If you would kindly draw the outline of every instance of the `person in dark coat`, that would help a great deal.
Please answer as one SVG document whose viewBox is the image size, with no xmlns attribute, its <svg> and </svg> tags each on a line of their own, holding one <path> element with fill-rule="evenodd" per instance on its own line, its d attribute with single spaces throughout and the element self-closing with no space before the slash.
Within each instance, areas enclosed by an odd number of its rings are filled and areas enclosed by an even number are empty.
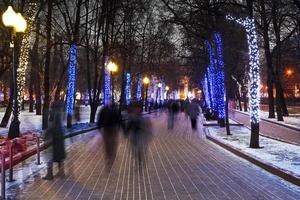
<svg viewBox="0 0 300 200">
<path fill-rule="evenodd" d="M 99 114 L 98 123 L 98 128 L 103 130 L 102 131 L 103 141 L 104 143 L 105 155 L 107 165 L 107 169 L 110 170 L 116 157 L 118 145 L 118 134 L 122 119 L 121 114 L 118 108 L 114 105 L 105 105 L 101 110 Z"/>
<path fill-rule="evenodd" d="M 178 102 L 174 100 L 173 100 L 169 102 L 169 107 L 168 111 L 169 109 L 168 122 L 168 129 L 173 129 L 174 127 L 174 123 L 175 123 L 177 119 L 177 115 L 180 109 L 180 107 L 179 102 Z"/>
<path fill-rule="evenodd" d="M 49 127 L 46 131 L 45 135 L 46 141 L 50 143 L 50 146 L 48 150 L 48 158 L 47 169 L 47 173 L 45 177 L 43 177 L 44 179 L 49 180 L 53 179 L 53 162 L 57 162 L 58 164 L 59 170 L 58 175 L 62 177 L 65 176 L 64 169 L 64 160 L 66 157 L 65 147 L 64 140 L 64 134 L 61 122 L 61 104 L 58 102 L 54 102 L 50 114 L 49 123 Z"/>
<path fill-rule="evenodd" d="M 136 166 L 139 166 L 140 170 L 146 163 L 146 157 L 147 153 L 148 145 L 152 137 L 152 129 L 151 122 L 146 118 L 142 117 L 142 111 L 141 106 L 136 102 L 134 102 L 130 105 L 129 106 L 128 111 L 129 117 L 126 131 L 128 132 L 130 142 L 133 156 L 134 157 L 136 162 Z"/>
<path fill-rule="evenodd" d="M 196 99 L 193 99 L 191 103 L 188 107 L 187 111 L 191 121 L 191 126 L 194 131 L 197 129 L 197 120 L 200 113 L 200 111 L 199 104 L 198 104 Z"/>
</svg>

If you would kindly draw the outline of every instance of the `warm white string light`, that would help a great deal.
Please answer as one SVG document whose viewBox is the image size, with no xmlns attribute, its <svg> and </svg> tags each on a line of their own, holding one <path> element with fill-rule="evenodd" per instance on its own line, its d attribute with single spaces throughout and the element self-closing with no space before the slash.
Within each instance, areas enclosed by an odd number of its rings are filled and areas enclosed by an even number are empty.
<svg viewBox="0 0 300 200">
<path fill-rule="evenodd" d="M 36 3 L 31 3 L 27 11 L 26 10 L 25 16 L 27 23 L 27 28 L 24 34 L 22 39 L 20 52 L 19 61 L 19 65 L 17 71 L 17 88 L 18 108 L 20 108 L 20 106 L 23 100 L 24 92 L 26 77 L 26 72 L 28 65 L 29 57 L 30 43 L 30 39 L 32 31 L 34 20 L 35 15 L 37 11 L 38 7 Z"/>
<path fill-rule="evenodd" d="M 230 20 L 234 21 L 240 24 L 245 28 L 247 35 L 249 54 L 249 62 L 250 70 L 249 74 L 250 78 L 250 89 L 249 93 L 250 97 L 250 118 L 252 123 L 257 124 L 258 124 L 260 119 L 259 116 L 260 93 L 259 90 L 260 81 L 259 70 L 259 50 L 257 42 L 257 36 L 255 26 L 255 22 L 253 18 L 246 17 L 245 19 L 239 19 L 229 15 L 226 17 L 229 21 Z"/>
</svg>

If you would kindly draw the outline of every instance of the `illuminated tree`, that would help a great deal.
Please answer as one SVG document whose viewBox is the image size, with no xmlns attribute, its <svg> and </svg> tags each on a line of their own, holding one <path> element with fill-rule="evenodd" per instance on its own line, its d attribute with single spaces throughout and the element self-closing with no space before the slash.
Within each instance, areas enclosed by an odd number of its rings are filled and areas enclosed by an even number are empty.
<svg viewBox="0 0 300 200">
<path fill-rule="evenodd" d="M 250 147 L 253 148 L 258 148 L 259 146 L 259 109 L 260 99 L 259 86 L 260 82 L 259 69 L 259 50 L 257 42 L 257 36 L 255 27 L 255 23 L 253 18 L 247 17 L 244 19 L 238 19 L 231 16 L 227 16 L 227 20 L 232 20 L 243 26 L 246 30 L 249 49 L 249 62 L 250 70 L 249 74 L 250 78 L 250 89 L 249 93 L 250 97 L 250 112 L 251 130 L 251 134 Z"/>
</svg>

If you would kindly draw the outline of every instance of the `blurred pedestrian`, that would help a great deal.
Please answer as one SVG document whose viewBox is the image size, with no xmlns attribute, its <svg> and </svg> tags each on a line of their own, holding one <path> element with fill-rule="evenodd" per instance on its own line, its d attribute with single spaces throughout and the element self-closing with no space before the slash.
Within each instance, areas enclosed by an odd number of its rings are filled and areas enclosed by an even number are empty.
<svg viewBox="0 0 300 200">
<path fill-rule="evenodd" d="M 63 177 L 65 176 L 64 167 L 64 160 L 66 157 L 65 147 L 64 140 L 64 134 L 62 126 L 61 113 L 62 104 L 58 101 L 55 101 L 52 106 L 51 113 L 50 111 L 49 125 L 48 129 L 46 131 L 45 135 L 46 141 L 50 143 L 50 148 L 49 146 L 47 157 L 48 160 L 47 165 L 47 173 L 45 177 L 42 178 L 48 180 L 53 180 L 53 163 L 57 161 L 58 165 L 59 171 L 57 175 Z"/>
<path fill-rule="evenodd" d="M 142 111 L 141 106 L 137 103 L 133 103 L 128 107 L 129 118 L 127 126 L 127 130 L 129 137 L 132 149 L 132 152 L 135 158 L 136 162 L 139 167 L 145 166 L 147 153 L 148 145 L 152 137 L 152 129 L 151 122 L 147 119 L 141 116 Z"/>
<path fill-rule="evenodd" d="M 185 114 L 187 120 L 188 116 L 188 112 L 187 111 L 190 104 L 190 102 L 188 98 L 186 98 L 183 103 L 183 110 Z"/>
<path fill-rule="evenodd" d="M 189 104 L 188 109 L 187 111 L 191 121 L 191 126 L 193 130 L 196 130 L 197 128 L 197 119 L 200 113 L 200 109 L 196 99 L 193 99 L 191 103 Z"/>
<path fill-rule="evenodd" d="M 107 165 L 107 169 L 110 170 L 116 157 L 118 145 L 118 134 L 122 119 L 121 114 L 118 108 L 114 105 L 105 105 L 101 110 L 99 114 L 98 123 L 98 128 L 103 131 L 101 131 L 103 138 L 105 152 L 105 156 Z"/>
<path fill-rule="evenodd" d="M 168 108 L 169 107 L 168 111 L 169 109 L 168 122 L 168 129 L 173 129 L 175 121 L 177 120 L 177 116 L 179 112 L 180 108 L 180 106 L 179 102 L 175 101 L 176 100 L 171 100 L 169 103 L 169 104 Z"/>
</svg>

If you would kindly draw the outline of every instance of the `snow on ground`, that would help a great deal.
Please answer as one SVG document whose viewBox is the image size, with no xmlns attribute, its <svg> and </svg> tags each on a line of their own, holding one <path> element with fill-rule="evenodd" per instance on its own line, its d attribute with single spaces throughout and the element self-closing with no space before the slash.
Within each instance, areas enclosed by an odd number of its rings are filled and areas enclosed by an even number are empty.
<svg viewBox="0 0 300 200">
<path fill-rule="evenodd" d="M 34 113 L 29 113 L 27 107 L 25 111 L 21 111 L 19 118 L 20 122 L 20 128 L 21 132 L 32 131 L 37 130 L 41 130 L 42 128 L 42 115 L 36 115 L 34 111 Z M 88 106 L 81 106 L 80 109 L 80 121 L 76 122 L 76 120 L 73 120 L 73 123 L 87 123 L 89 122 L 90 112 L 90 107 Z M 0 135 L 7 135 L 10 122 L 9 122 L 7 128 L 1 128 L 0 126 Z M 2 121 L 5 111 L 1 111 L 3 112 L 0 112 L 0 118 Z M 66 120 L 64 120 L 63 125 L 66 125 Z M 99 114 L 96 114 L 96 118 L 97 120 L 97 115 Z M 100 110 L 99 108 L 98 111 Z"/>
<path fill-rule="evenodd" d="M 268 112 L 262 111 L 261 112 L 261 117 L 267 120 L 268 120 L 278 123 L 283 124 L 297 128 L 300 128 L 300 114 L 290 114 L 290 116 L 286 117 L 284 117 L 284 121 L 277 121 L 277 119 L 275 118 L 272 119 L 268 118 Z"/>
<path fill-rule="evenodd" d="M 255 157 L 264 162 L 266 162 L 291 173 L 300 178 L 300 146 L 289 144 L 275 140 L 260 136 L 260 146 L 264 148 L 256 149 L 249 148 L 250 138 L 250 131 L 247 127 L 242 127 L 234 126 L 230 128 L 232 135 L 228 136 L 227 137 L 225 128 L 215 127 L 209 127 L 208 129 L 211 136 L 219 140 L 224 143 L 232 146 L 250 155 Z"/>
<path fill-rule="evenodd" d="M 286 117 L 284 117 L 284 121 L 277 121 L 277 118 L 268 118 L 268 112 L 260 110 L 260 115 L 261 119 L 266 119 L 264 120 L 270 121 L 281 124 L 295 128 L 300 128 L 300 113 L 298 114 L 290 114 L 290 116 Z M 249 112 L 246 112 L 237 110 L 235 111 L 245 113 L 249 115 Z"/>
</svg>

